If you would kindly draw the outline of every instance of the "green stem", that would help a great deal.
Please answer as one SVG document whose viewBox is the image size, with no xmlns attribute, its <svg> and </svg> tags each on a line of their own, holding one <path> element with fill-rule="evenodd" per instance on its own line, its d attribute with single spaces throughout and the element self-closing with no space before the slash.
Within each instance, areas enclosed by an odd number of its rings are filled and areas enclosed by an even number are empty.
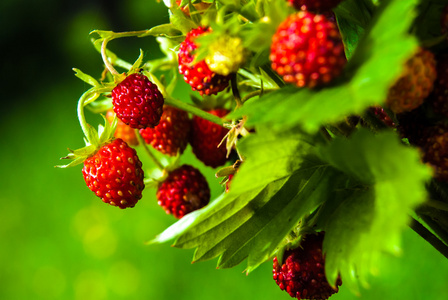
<svg viewBox="0 0 448 300">
<path fill-rule="evenodd" d="M 106 46 L 109 40 L 107 38 L 103 40 L 101 48 L 101 55 L 104 63 L 109 72 L 114 75 L 118 75 L 119 74 L 113 66 L 109 60 L 106 54 Z"/>
<path fill-rule="evenodd" d="M 242 107 L 243 103 L 241 99 L 241 97 L 238 89 L 237 80 L 237 76 L 238 75 L 234 74 L 231 79 L 231 84 L 232 92 L 236 102 L 236 109 Z"/>
<path fill-rule="evenodd" d="M 141 135 L 138 129 L 135 129 L 135 133 L 138 140 L 140 144 L 144 147 L 145 151 L 154 163 L 158 169 L 160 169 L 162 172 L 164 169 L 164 167 L 157 158 L 152 152 L 147 145 L 145 141 Z"/>
<path fill-rule="evenodd" d="M 418 234 L 428 242 L 445 257 L 448 258 L 448 246 L 444 243 L 421 224 L 417 221 L 414 218 L 409 226 Z"/>
<path fill-rule="evenodd" d="M 206 112 L 196 107 L 178 100 L 171 97 L 167 97 L 165 100 L 165 104 L 178 108 L 185 111 L 202 118 L 218 125 L 223 126 L 224 122 L 222 119 L 216 116 Z"/>
<path fill-rule="evenodd" d="M 89 143 L 91 142 L 91 139 L 88 128 L 88 124 L 86 121 L 84 111 L 84 106 L 98 98 L 99 94 L 99 93 L 94 92 L 96 88 L 91 88 L 82 95 L 79 100 L 77 109 L 78 119 L 83 132 L 86 138 Z"/>
<path fill-rule="evenodd" d="M 425 215 L 419 215 L 420 218 L 427 224 L 429 228 L 437 234 L 437 235 L 444 243 L 448 245 L 448 233 L 436 222 L 430 217 Z"/>
</svg>

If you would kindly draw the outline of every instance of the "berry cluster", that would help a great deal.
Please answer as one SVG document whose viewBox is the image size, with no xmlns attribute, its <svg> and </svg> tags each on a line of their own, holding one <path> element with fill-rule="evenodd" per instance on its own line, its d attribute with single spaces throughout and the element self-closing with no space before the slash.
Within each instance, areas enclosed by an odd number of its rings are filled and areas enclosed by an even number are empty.
<svg viewBox="0 0 448 300">
<path fill-rule="evenodd" d="M 269 200 L 282 194 L 269 184 L 300 170 L 294 159 L 315 158 L 322 144 L 331 145 L 340 137 L 350 139 L 353 132 L 363 130 L 376 133 L 382 130 L 394 131 L 406 142 L 420 150 L 422 159 L 415 164 L 432 166 L 435 180 L 448 182 L 448 22 L 448 6 L 439 11 L 440 20 L 431 31 L 439 35 L 417 45 L 403 47 L 411 57 L 389 58 L 395 65 L 391 76 L 381 82 L 379 92 L 372 97 L 360 88 L 369 85 L 368 92 L 377 87 L 371 78 L 356 77 L 365 66 L 361 60 L 369 60 L 366 69 L 372 68 L 372 61 L 379 58 L 365 49 L 371 44 L 380 44 L 368 29 L 369 17 L 383 3 L 357 5 L 340 0 L 324 0 L 242 1 L 240 5 L 222 5 L 221 1 L 170 1 L 165 2 L 170 11 L 170 23 L 147 30 L 116 33 L 109 31 L 94 31 L 100 36 L 93 43 L 100 49 L 105 68 L 99 80 L 78 70 L 76 75 L 91 86 L 80 98 L 77 113 L 86 144 L 83 148 L 71 151 L 66 158 L 73 161 L 64 167 L 84 163 L 82 173 L 88 188 L 104 202 L 123 209 L 135 206 L 142 197 L 144 188 L 154 188 L 158 204 L 167 213 L 179 219 L 189 214 L 185 222 L 198 216 L 191 213 L 204 207 L 210 202 L 211 192 L 208 182 L 197 166 L 182 161 L 190 150 L 202 167 L 218 168 L 215 177 L 224 177 L 220 184 L 224 185 L 220 206 L 232 207 L 231 201 L 237 202 L 235 207 L 247 200 L 234 194 L 245 185 L 260 187 L 259 201 L 251 201 L 237 213 L 243 215 L 246 211 L 259 221 L 258 209 L 286 202 Z M 324 230 L 319 222 L 322 214 L 312 211 L 289 228 L 291 235 L 262 257 L 276 254 L 284 259 L 274 258 L 273 275 L 275 282 L 292 297 L 299 299 L 326 299 L 337 292 L 342 280 L 330 284 L 325 277 L 325 258 L 322 252 L 323 234 L 295 234 L 312 230 Z M 160 59 L 141 54 L 134 63 L 122 61 L 106 47 L 114 39 L 132 36 L 143 37 L 156 36 L 165 56 Z M 272 139 L 283 146 L 281 138 L 287 135 L 303 138 L 313 150 L 300 149 L 295 153 L 281 150 L 275 153 L 263 143 L 270 124 L 282 122 L 288 126 L 273 129 Z M 333 99 L 333 90 L 338 105 L 354 94 L 352 106 L 343 107 L 334 117 L 330 116 L 336 106 L 323 107 L 324 114 L 319 115 L 315 99 Z M 105 115 L 105 123 L 96 130 L 85 119 L 84 108 Z M 294 114 L 303 107 L 300 116 L 308 114 L 320 130 L 318 134 L 293 118 Z M 253 182 L 261 175 L 243 171 L 240 165 L 273 174 L 271 182 Z M 271 159 L 269 155 L 276 155 L 281 171 L 269 169 L 259 161 Z M 365 7 L 363 16 L 354 15 L 353 7 Z M 286 245 L 297 245 L 300 240 L 300 247 L 282 252 Z M 230 161 L 229 154 L 237 156 L 231 166 L 224 166 Z M 187 82 L 189 94 L 179 90 Z M 282 106 L 282 96 L 287 97 L 288 106 Z M 289 117 L 273 116 L 272 110 Z M 357 42 L 369 44 L 357 49 Z M 319 156 L 330 168 L 337 168 Z M 211 213 L 207 208 L 197 213 Z M 121 74 L 114 67 L 125 69 Z M 241 137 L 253 136 L 240 142 Z M 294 106 L 296 96 L 300 105 Z M 367 35 L 365 42 L 360 32 Z M 424 32 L 414 28 L 411 32 Z M 399 51 L 392 47 L 394 55 Z M 223 217 L 216 213 L 213 218 Z M 222 224 L 220 219 L 212 222 Z"/>
</svg>

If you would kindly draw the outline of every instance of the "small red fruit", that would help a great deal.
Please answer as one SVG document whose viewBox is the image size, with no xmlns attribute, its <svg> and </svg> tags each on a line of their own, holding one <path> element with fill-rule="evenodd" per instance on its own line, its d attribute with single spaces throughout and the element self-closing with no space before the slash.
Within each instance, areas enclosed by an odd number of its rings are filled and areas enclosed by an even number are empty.
<svg viewBox="0 0 448 300">
<path fill-rule="evenodd" d="M 341 1 L 342 0 L 288 0 L 288 2 L 292 5 L 298 10 L 316 11 L 320 12 L 327 11 L 337 6 Z"/>
<path fill-rule="evenodd" d="M 184 80 L 192 87 L 192 90 L 197 91 L 202 95 L 213 95 L 225 89 L 229 84 L 230 76 L 226 76 L 220 75 L 210 70 L 204 59 L 193 64 L 194 58 L 193 51 L 198 48 L 194 41 L 199 36 L 205 34 L 211 31 L 211 29 L 207 27 L 199 27 L 194 29 L 193 29 L 186 35 L 186 39 L 181 43 L 178 55 L 179 68 L 179 72 L 184 76 Z"/>
<path fill-rule="evenodd" d="M 272 67 L 278 74 L 282 76 L 285 82 L 294 84 L 299 87 L 307 87 L 312 88 L 327 84 L 340 74 L 346 62 L 343 43 L 338 29 L 335 23 L 329 20 L 323 15 L 313 13 L 305 11 L 301 11 L 291 15 L 280 24 L 272 39 L 270 58 Z"/>
<path fill-rule="evenodd" d="M 434 56 L 430 51 L 421 48 L 414 56 L 407 61 L 404 73 L 389 90 L 386 101 L 386 105 L 395 113 L 400 113 L 413 110 L 420 106 L 432 91 L 434 82 L 436 78 L 436 64 Z"/>
<path fill-rule="evenodd" d="M 172 156 L 183 153 L 188 143 L 188 139 L 190 134 L 191 122 L 188 116 L 188 113 L 182 110 L 169 106 L 165 105 L 163 113 L 159 124 L 153 128 L 140 129 L 140 133 L 148 145 L 149 144 L 155 149 L 165 154 Z"/>
<path fill-rule="evenodd" d="M 227 160 L 227 150 L 224 142 L 218 147 L 221 142 L 228 132 L 228 129 L 197 116 L 194 116 L 192 120 L 192 128 L 190 142 L 192 150 L 196 157 L 206 165 L 215 168 L 219 166 L 224 165 Z M 230 112 L 226 109 L 221 108 L 210 110 L 207 112 L 219 117 L 223 117 Z"/>
<path fill-rule="evenodd" d="M 199 170 L 189 165 L 182 165 L 182 166 L 170 172 L 168 176 L 159 186 L 156 195 L 160 206 L 165 209 L 167 214 L 172 214 L 179 219 L 191 212 L 200 209 L 209 203 L 210 199 L 210 190 L 206 180 Z"/>
<path fill-rule="evenodd" d="M 150 81 L 144 74 L 134 73 L 127 77 L 112 90 L 112 98 L 115 114 L 116 112 L 118 118 L 128 125 L 133 128 L 139 128 L 154 127 L 159 123 L 163 110 L 164 98 L 156 85 Z"/>
<path fill-rule="evenodd" d="M 141 162 L 138 157 L 135 149 L 129 146 L 122 139 L 115 139 L 110 142 L 99 149 L 95 154 L 84 161 L 84 165 L 82 172 L 87 186 L 104 202 L 121 208 L 134 207 L 137 202 L 141 199 L 143 190 L 145 186 L 143 180 L 144 175 Z"/>
<path fill-rule="evenodd" d="M 311 234 L 306 235 L 300 246 L 293 250 L 285 251 L 282 265 L 279 263 L 276 256 L 273 261 L 273 277 L 279 287 L 287 292 L 292 297 L 299 299 L 327 299 L 333 294 L 338 292 L 338 288 L 342 283 L 339 277 L 334 290 L 328 282 L 325 275 L 325 259 L 322 252 L 322 246 L 324 233 L 322 232 L 315 235 Z"/>
<path fill-rule="evenodd" d="M 444 54 L 437 58 L 437 68 L 436 66 L 437 73 L 437 77 L 434 83 L 434 87 L 433 92 L 430 97 L 430 101 L 436 113 L 442 114 L 448 117 L 448 54 Z"/>
<path fill-rule="evenodd" d="M 121 121 L 119 118 L 117 121 L 117 126 L 114 135 L 116 138 L 120 138 L 124 141 L 129 145 L 134 146 L 138 145 L 138 140 L 135 133 L 135 130 Z M 115 115 L 114 111 L 111 109 L 106 112 L 106 116 L 107 120 L 111 123 L 114 119 Z"/>
</svg>

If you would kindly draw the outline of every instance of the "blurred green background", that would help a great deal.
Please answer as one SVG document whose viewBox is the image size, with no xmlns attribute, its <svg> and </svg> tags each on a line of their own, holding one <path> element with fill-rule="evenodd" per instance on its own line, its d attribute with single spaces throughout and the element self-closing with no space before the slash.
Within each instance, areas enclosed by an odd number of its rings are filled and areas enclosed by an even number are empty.
<svg viewBox="0 0 448 300">
<path fill-rule="evenodd" d="M 229 270 L 216 270 L 216 260 L 204 263 L 191 264 L 192 250 L 173 249 L 169 244 L 148 246 L 143 244 L 175 221 L 156 204 L 155 190 L 145 190 L 143 198 L 134 209 L 121 210 L 104 204 L 84 185 L 80 166 L 65 170 L 53 168 L 67 152 L 67 147 L 77 148 L 83 145 L 82 134 L 76 116 L 76 100 L 88 87 L 74 76 L 71 68 L 76 67 L 96 77 L 100 75 L 102 68 L 101 58 L 91 45 L 88 33 L 95 29 L 121 31 L 145 29 L 167 21 L 168 13 L 163 4 L 150 0 L 106 1 L 2 0 L 0 4 L 0 48 L 3 54 L 1 64 L 2 115 L 0 119 L 3 136 L 1 141 L 0 206 L 0 299 L 287 299 L 291 297 L 278 288 L 272 278 L 272 265 L 269 261 L 248 276 L 243 274 L 244 264 Z M 448 299 L 448 261 L 412 231 L 407 230 L 404 235 L 402 257 L 385 256 L 380 276 L 372 278 L 370 289 L 361 289 L 361 298 L 342 286 L 340 292 L 333 299 Z M 127 61 L 135 61 L 140 47 L 145 51 L 148 58 L 160 55 L 154 38 L 132 39 L 111 42 L 112 49 Z M 208 178 L 215 197 L 222 191 L 212 169 L 202 166 L 187 149 L 183 162 L 188 162 L 200 168 Z M 190 90 L 186 87 L 178 93 L 187 96 Z"/>
</svg>

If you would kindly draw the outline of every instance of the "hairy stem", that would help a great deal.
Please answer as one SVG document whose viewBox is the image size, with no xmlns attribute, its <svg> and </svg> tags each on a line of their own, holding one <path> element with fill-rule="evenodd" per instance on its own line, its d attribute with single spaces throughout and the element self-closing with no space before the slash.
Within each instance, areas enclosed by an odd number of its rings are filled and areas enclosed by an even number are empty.
<svg viewBox="0 0 448 300">
<path fill-rule="evenodd" d="M 104 63 L 109 72 L 114 75 L 118 75 L 119 74 L 113 66 L 109 60 L 106 54 L 106 46 L 109 40 L 110 39 L 104 39 L 102 43 L 101 50 L 101 55 Z"/>
<path fill-rule="evenodd" d="M 141 135 L 138 129 L 135 129 L 135 133 L 138 140 L 140 144 L 144 147 L 145 151 L 147 154 L 149 156 L 156 166 L 156 167 L 162 171 L 164 170 L 164 167 L 157 158 L 152 152 L 149 148 L 145 141 Z"/>
</svg>

